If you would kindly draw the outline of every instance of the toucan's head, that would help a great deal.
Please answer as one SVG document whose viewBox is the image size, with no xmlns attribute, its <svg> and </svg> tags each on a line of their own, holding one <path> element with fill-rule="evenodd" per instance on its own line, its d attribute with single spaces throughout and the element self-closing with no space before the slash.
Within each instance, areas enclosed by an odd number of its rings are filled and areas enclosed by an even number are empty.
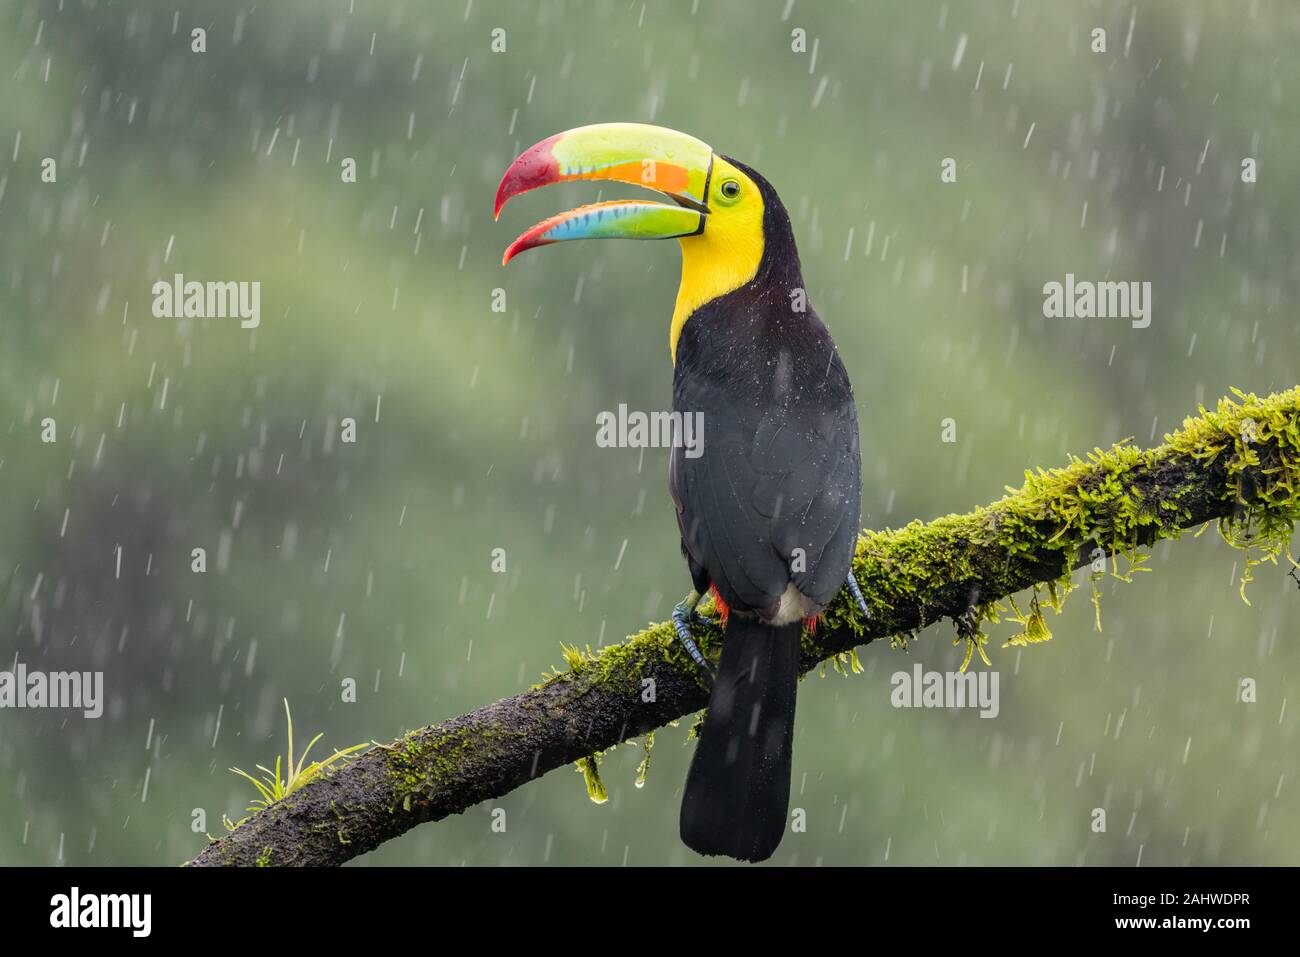
<svg viewBox="0 0 1300 957">
<path fill-rule="evenodd" d="M 787 215 L 771 187 L 751 169 L 718 154 L 698 139 L 673 130 L 644 124 L 614 123 L 581 127 L 544 139 L 521 154 L 505 172 L 495 198 L 496 216 L 511 197 L 544 185 L 575 180 L 612 180 L 654 189 L 672 200 L 672 204 L 641 200 L 618 200 L 582 206 L 544 220 L 519 236 L 504 252 L 503 265 L 524 250 L 563 241 L 588 238 L 679 239 L 683 255 L 683 274 L 670 334 L 670 351 L 675 356 L 680 327 L 699 306 L 754 280 L 778 259 L 798 273 L 798 261 Z"/>
</svg>

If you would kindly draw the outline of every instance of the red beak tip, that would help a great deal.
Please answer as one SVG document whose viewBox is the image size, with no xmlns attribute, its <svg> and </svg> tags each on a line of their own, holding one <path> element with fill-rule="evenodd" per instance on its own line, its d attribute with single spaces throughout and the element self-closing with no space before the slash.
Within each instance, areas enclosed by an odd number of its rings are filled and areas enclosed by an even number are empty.
<svg viewBox="0 0 1300 957">
<path fill-rule="evenodd" d="M 509 262 L 525 249 L 530 247 L 524 244 L 521 239 L 517 239 L 508 246 L 503 253 L 502 262 L 502 267 L 506 266 Z"/>
<path fill-rule="evenodd" d="M 559 164 L 551 154 L 551 147 L 564 134 L 557 134 L 536 144 L 517 157 L 506 170 L 498 187 L 495 200 L 495 211 L 498 217 L 501 210 L 509 199 L 523 192 L 560 181 Z"/>
</svg>

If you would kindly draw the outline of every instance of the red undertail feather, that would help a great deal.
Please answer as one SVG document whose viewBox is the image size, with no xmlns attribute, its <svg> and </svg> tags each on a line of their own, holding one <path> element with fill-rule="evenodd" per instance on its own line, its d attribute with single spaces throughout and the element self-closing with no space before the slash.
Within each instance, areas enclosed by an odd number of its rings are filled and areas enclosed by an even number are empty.
<svg viewBox="0 0 1300 957">
<path fill-rule="evenodd" d="M 729 606 L 720 595 L 715 585 L 711 585 L 710 588 L 716 607 L 718 611 L 721 625 L 725 628 L 730 612 Z"/>
</svg>

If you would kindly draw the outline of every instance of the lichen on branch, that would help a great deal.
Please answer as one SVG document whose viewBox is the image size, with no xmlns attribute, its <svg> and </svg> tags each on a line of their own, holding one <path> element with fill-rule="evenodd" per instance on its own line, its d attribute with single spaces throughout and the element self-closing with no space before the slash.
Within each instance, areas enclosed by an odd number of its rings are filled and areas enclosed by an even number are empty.
<svg viewBox="0 0 1300 957">
<path fill-rule="evenodd" d="M 1153 544 L 1214 521 L 1226 542 L 1246 553 L 1241 596 L 1258 565 L 1286 556 L 1300 506 L 1300 387 L 1264 397 L 1234 391 L 1212 410 L 1201 409 L 1154 449 L 1124 443 L 1071 460 L 1062 468 L 1026 472 L 1024 484 L 976 511 L 860 535 L 853 566 L 871 614 L 865 619 L 843 593 L 827 611 L 817 630 L 802 637 L 802 667 L 805 672 L 828 660 L 838 669 L 858 670 L 856 647 L 883 637 L 902 644 L 933 622 L 952 617 L 968 654 L 986 656 L 983 624 L 1007 616 L 1023 628 L 1008 643 L 1030 645 L 1050 638 L 1041 607 L 1057 608 L 1075 586 L 1074 571 L 1088 565 L 1096 601 L 1096 579 L 1105 573 L 1126 581 L 1143 569 Z M 671 624 L 664 621 L 599 652 L 564 649 L 568 668 L 519 694 L 374 748 L 253 816 L 200 852 L 193 865 L 337 865 L 424 822 L 437 820 L 508 792 L 550 770 L 579 761 L 591 794 L 601 795 L 595 755 L 704 707 L 708 694 L 694 665 L 676 642 Z M 698 629 L 697 642 L 707 655 L 717 655 L 722 633 L 711 624 Z M 1032 589 L 1024 613 L 1013 596 Z"/>
</svg>

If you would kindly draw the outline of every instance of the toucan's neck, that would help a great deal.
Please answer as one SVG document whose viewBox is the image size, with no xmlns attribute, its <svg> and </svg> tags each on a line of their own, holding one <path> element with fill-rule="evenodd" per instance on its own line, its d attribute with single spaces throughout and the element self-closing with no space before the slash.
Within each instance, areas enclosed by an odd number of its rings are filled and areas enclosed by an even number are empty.
<svg viewBox="0 0 1300 957">
<path fill-rule="evenodd" d="M 737 211 L 711 218 L 701 233 L 679 240 L 682 252 L 682 274 L 670 329 L 670 353 L 675 363 L 680 332 L 692 315 L 704 305 L 748 285 L 773 302 L 784 300 L 789 304 L 794 289 L 803 290 L 800 262 L 788 213 L 769 184 L 747 167 L 730 160 L 758 184 L 764 202 L 745 215 L 736 215 Z"/>
</svg>

